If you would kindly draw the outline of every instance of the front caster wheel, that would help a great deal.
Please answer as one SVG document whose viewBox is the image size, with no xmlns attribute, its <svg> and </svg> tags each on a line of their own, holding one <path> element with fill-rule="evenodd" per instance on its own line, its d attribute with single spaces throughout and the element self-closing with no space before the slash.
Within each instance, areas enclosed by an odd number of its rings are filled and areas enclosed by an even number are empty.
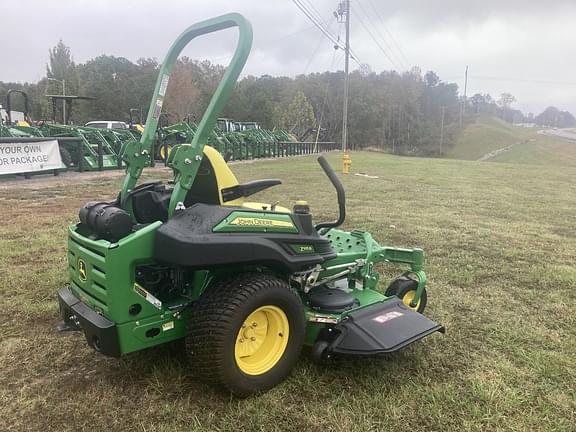
<svg viewBox="0 0 576 432">
<path fill-rule="evenodd" d="M 216 283 L 207 289 L 191 310 L 186 341 L 186 350 L 193 367 L 204 379 L 221 385 L 230 390 L 236 396 L 245 397 L 257 392 L 266 390 L 278 384 L 289 374 L 297 360 L 303 344 L 305 332 L 305 319 L 301 300 L 286 282 L 269 275 L 254 273 L 249 273 L 227 278 Z"/>
<path fill-rule="evenodd" d="M 426 289 L 424 289 L 420 298 L 415 307 L 409 306 L 415 296 L 418 285 L 418 282 L 405 276 L 402 276 L 392 282 L 386 291 L 385 296 L 396 296 L 402 300 L 407 306 L 419 313 L 423 313 L 427 303 L 427 294 Z"/>
<path fill-rule="evenodd" d="M 331 354 L 328 348 L 330 344 L 326 341 L 320 340 L 313 345 L 310 353 L 313 361 L 318 364 L 323 364 L 329 361 L 331 357 Z"/>
</svg>

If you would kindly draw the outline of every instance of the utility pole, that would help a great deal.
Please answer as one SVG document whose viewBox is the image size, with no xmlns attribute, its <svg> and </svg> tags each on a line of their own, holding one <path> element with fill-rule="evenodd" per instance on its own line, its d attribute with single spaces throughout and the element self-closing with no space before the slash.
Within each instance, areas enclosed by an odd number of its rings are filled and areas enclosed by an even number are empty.
<svg viewBox="0 0 576 432">
<path fill-rule="evenodd" d="M 349 75 L 350 40 L 350 0 L 344 0 L 339 3 L 337 12 L 336 13 L 339 18 L 339 22 L 345 22 L 345 66 L 344 89 L 343 111 L 342 132 L 343 169 L 343 174 L 348 174 L 351 163 L 348 151 L 349 151 L 347 140 L 348 132 L 347 128 L 348 112 L 348 91 L 349 85 L 348 81 Z"/>
<path fill-rule="evenodd" d="M 384 115 L 382 115 L 382 143 L 381 147 L 383 151 L 386 145 L 386 119 Z"/>
<path fill-rule="evenodd" d="M 468 75 L 468 70 L 469 66 L 467 65 L 466 64 L 465 73 L 465 81 L 464 94 L 464 98 L 466 102 L 467 97 L 467 93 Z"/>
<path fill-rule="evenodd" d="M 465 107 L 467 98 L 467 93 L 468 73 L 468 65 L 466 65 L 465 72 L 464 94 L 464 97 L 461 103 L 459 121 L 459 125 L 461 129 L 463 126 L 463 116 L 465 111 Z"/>
<path fill-rule="evenodd" d="M 399 147 L 400 147 L 400 151 L 402 151 L 402 146 L 403 142 L 402 137 L 402 127 L 401 129 L 402 122 L 402 108 L 399 104 L 398 109 L 398 117 L 397 130 L 397 134 L 396 134 Z"/>
<path fill-rule="evenodd" d="M 443 151 L 444 133 L 444 129 L 445 113 L 446 107 L 442 105 L 441 110 L 441 123 L 440 142 L 440 152 L 439 150 L 440 157 L 442 157 Z"/>
<path fill-rule="evenodd" d="M 66 107 L 66 100 L 64 97 L 63 102 L 63 116 L 64 124 L 67 124 Z M 63 92 L 63 96 L 66 96 L 65 80 L 63 78 L 62 82 Z"/>
</svg>

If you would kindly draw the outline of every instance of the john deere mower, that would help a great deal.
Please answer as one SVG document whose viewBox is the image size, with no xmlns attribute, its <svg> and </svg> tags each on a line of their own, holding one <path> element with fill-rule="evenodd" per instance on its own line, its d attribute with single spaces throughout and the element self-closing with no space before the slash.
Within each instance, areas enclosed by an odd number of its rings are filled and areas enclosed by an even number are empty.
<svg viewBox="0 0 576 432">
<path fill-rule="evenodd" d="M 335 355 L 373 355 L 393 352 L 444 328 L 422 315 L 427 301 L 422 250 L 379 246 L 369 233 L 359 230 L 349 232 L 337 229 L 345 220 L 345 192 L 339 180 L 323 157 L 317 160 L 338 193 L 339 217 L 335 222 L 314 223 L 308 204 L 299 200 L 289 209 L 273 204 L 248 202 L 253 194 L 279 184 L 281 180 L 261 180 L 240 184 L 219 153 L 205 145 L 219 113 L 229 96 L 250 52 L 252 37 L 251 25 L 239 14 L 229 14 L 195 24 L 184 31 L 171 47 L 161 67 L 141 140 L 129 143 L 123 156 L 128 170 L 118 197 L 114 202 L 89 202 L 80 209 L 80 222 L 68 228 L 68 269 L 71 283 L 58 291 L 63 330 L 82 330 L 89 345 L 102 354 L 115 357 L 176 341 L 183 341 L 193 370 L 204 380 L 211 381 L 242 397 L 271 388 L 281 382 L 291 371 L 303 346 L 309 346 L 312 357 L 322 362 Z M 195 37 L 236 26 L 240 33 L 236 52 L 206 110 L 191 143 L 176 145 L 167 161 L 175 174 L 173 183 L 151 182 L 136 185 L 143 169 L 150 164 L 151 151 L 172 67 L 182 49 Z M 381 293 L 375 265 L 382 262 L 402 264 L 407 269 Z"/>
</svg>

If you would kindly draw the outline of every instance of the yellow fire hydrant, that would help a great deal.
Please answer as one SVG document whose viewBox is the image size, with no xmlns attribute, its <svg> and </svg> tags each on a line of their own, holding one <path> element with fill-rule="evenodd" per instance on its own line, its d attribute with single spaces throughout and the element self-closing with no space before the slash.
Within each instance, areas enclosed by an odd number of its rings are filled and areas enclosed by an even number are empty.
<svg viewBox="0 0 576 432">
<path fill-rule="evenodd" d="M 350 156 L 348 152 L 345 152 L 343 155 L 343 174 L 349 174 L 350 170 L 350 167 L 352 163 Z"/>
</svg>

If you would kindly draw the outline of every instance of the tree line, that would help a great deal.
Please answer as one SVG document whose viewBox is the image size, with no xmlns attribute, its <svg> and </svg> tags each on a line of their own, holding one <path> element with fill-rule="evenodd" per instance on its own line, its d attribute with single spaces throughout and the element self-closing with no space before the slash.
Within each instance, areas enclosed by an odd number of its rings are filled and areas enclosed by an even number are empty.
<svg viewBox="0 0 576 432">
<path fill-rule="evenodd" d="M 570 113 L 551 107 L 538 116 L 526 115 L 512 108 L 515 97 L 505 92 L 497 101 L 487 94 L 477 94 L 464 100 L 459 94 L 457 84 L 442 81 L 434 71 L 423 72 L 416 67 L 406 72 L 386 71 L 375 73 L 363 68 L 351 73 L 349 79 L 349 143 L 351 148 L 376 148 L 399 154 L 435 155 L 452 145 L 460 129 L 479 115 L 494 115 L 510 122 L 533 122 L 547 126 L 566 127 L 575 125 L 576 121 Z M 160 65 L 156 59 L 142 58 L 134 63 L 126 58 L 102 55 L 81 64 L 75 64 L 69 47 L 61 41 L 49 51 L 46 76 L 36 83 L 0 83 L 0 102 L 9 88 L 21 89 L 27 92 L 31 101 L 31 115 L 35 120 L 52 118 L 52 106 L 45 94 L 62 94 L 62 81 L 65 80 L 66 94 L 96 97 L 94 101 L 78 101 L 73 107 L 72 119 L 77 125 L 92 120 L 128 120 L 130 109 L 139 109 L 145 118 Z M 295 77 L 247 76 L 240 80 L 222 115 L 238 121 L 256 121 L 266 128 L 284 128 L 298 136 L 313 131 L 307 138 L 341 142 L 341 131 L 344 72 L 307 73 Z M 187 119 L 200 118 L 225 70 L 223 66 L 182 57 L 174 67 L 164 105 L 165 121 L 173 123 Z M 57 106 L 56 121 L 61 121 L 61 108 Z M 13 109 L 23 108 L 15 99 Z"/>
</svg>

